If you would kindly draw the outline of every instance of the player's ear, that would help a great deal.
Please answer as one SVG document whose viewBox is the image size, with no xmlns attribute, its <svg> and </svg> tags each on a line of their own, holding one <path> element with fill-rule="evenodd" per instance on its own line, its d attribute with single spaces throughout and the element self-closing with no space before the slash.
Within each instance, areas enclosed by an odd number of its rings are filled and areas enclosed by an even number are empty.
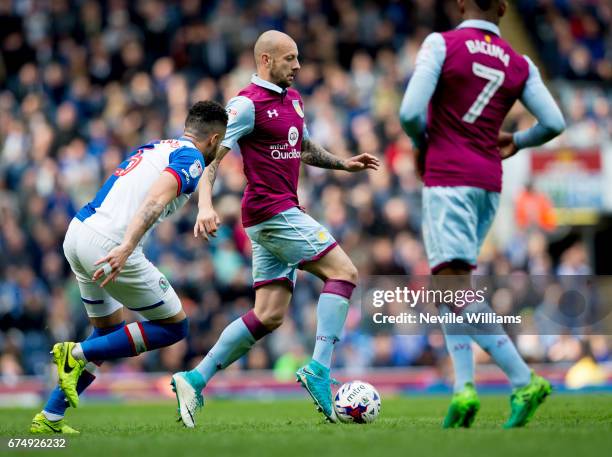
<svg viewBox="0 0 612 457">
<path fill-rule="evenodd" d="M 219 133 L 214 133 L 210 135 L 208 141 L 208 146 L 213 147 L 214 147 L 218 144 L 219 138 L 220 137 Z"/>
<path fill-rule="evenodd" d="M 506 0 L 502 0 L 499 2 L 498 11 L 498 15 L 500 18 L 504 16 L 506 12 L 507 8 L 507 2 Z"/>
<path fill-rule="evenodd" d="M 262 62 L 264 66 L 264 67 L 269 69 L 271 66 L 272 61 L 272 57 L 271 54 L 265 53 L 263 53 L 262 56 Z"/>
<path fill-rule="evenodd" d="M 212 134 L 209 140 L 209 145 L 216 150 L 221 142 L 225 135 L 225 129 L 223 132 L 219 132 Z"/>
<path fill-rule="evenodd" d="M 457 4 L 459 8 L 461 16 L 462 15 L 465 13 L 465 0 L 457 0 Z"/>
</svg>

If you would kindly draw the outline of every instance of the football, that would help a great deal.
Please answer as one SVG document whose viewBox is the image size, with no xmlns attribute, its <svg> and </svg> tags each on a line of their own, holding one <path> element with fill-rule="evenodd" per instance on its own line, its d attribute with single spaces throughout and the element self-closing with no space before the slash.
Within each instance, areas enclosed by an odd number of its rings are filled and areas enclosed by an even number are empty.
<svg viewBox="0 0 612 457">
<path fill-rule="evenodd" d="M 334 408 L 339 421 L 345 423 L 357 423 L 361 424 L 374 422 L 379 415 L 381 408 L 381 401 L 379 393 L 371 384 L 357 380 L 342 385 L 334 397 Z"/>
</svg>

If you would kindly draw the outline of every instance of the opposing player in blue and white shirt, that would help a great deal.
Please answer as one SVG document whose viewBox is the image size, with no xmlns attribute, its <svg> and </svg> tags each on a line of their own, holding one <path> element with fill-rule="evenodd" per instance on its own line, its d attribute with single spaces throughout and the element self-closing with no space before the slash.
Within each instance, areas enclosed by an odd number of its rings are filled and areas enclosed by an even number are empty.
<svg viewBox="0 0 612 457">
<path fill-rule="evenodd" d="M 159 222 L 181 208 L 196 189 L 205 166 L 214 160 L 219 143 L 224 137 L 228 119 L 224 107 L 214 101 L 197 102 L 188 112 L 183 137 L 159 141 L 142 146 L 118 167 L 101 188 L 93 200 L 82 208 L 70 224 L 63 245 L 65 255 L 77 279 L 82 300 L 94 330 L 90 337 L 80 343 L 66 342 L 55 344 L 52 351 L 54 363 L 58 366 L 59 385 L 52 393 L 43 411 L 34 417 L 31 428 L 33 433 L 78 433 L 62 421 L 67 405 L 78 406 L 79 396 L 94 380 L 95 367 L 105 360 L 135 356 L 143 352 L 171 345 L 185 337 L 188 329 L 186 314 L 177 295 L 164 276 L 144 255 L 142 249 L 143 237 Z M 123 319 L 123 305 L 141 315 L 145 320 L 126 325 Z"/>
</svg>

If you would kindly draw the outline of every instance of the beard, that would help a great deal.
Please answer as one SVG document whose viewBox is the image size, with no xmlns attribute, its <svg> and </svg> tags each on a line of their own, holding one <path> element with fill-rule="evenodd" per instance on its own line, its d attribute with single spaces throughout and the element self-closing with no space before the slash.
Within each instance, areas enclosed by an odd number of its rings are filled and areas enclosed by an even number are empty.
<svg viewBox="0 0 612 457">
<path fill-rule="evenodd" d="M 275 84 L 284 89 L 290 86 L 291 86 L 291 83 L 288 79 L 288 75 L 279 70 L 271 70 L 270 73 L 271 78 Z"/>
<path fill-rule="evenodd" d="M 203 154 L 205 165 L 206 166 L 210 165 L 214 160 L 216 158 L 218 146 L 219 146 L 219 142 L 217 144 L 208 148 Z"/>
</svg>

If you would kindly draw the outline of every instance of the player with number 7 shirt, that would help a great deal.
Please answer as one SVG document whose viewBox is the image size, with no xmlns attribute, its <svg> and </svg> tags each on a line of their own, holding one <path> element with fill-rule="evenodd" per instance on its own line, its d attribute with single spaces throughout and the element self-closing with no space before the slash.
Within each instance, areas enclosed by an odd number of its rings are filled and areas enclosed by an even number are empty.
<svg viewBox="0 0 612 457">
<path fill-rule="evenodd" d="M 435 286 L 443 287 L 452 281 L 452 287 L 471 288 L 471 270 L 475 268 L 479 250 L 497 211 L 502 181 L 502 161 L 512 156 L 520 149 L 543 144 L 561 133 L 565 126 L 563 117 L 553 98 L 543 83 L 537 68 L 529 58 L 518 53 L 501 37 L 499 23 L 507 8 L 506 0 L 456 0 L 464 21 L 454 30 L 443 33 L 433 33 L 426 38 L 418 54 L 415 71 L 406 90 L 400 109 L 400 120 L 405 131 L 412 139 L 417 151 L 417 164 L 425 185 L 423 193 L 423 236 Z M 447 428 L 469 427 L 473 422 L 480 405 L 474 385 L 474 362 L 471 344 L 473 340 L 485 350 L 507 375 L 514 389 L 511 399 L 511 415 L 504 427 L 508 428 L 525 426 L 550 391 L 550 384 L 543 378 L 530 371 L 501 326 L 488 330 L 459 325 L 443 325 L 447 347 L 455 369 L 454 395 L 443 426 Z M 499 131 L 506 115 L 517 100 L 521 101 L 538 121 L 533 127 L 513 134 Z M 482 312 L 490 309 L 485 302 L 468 304 L 464 309 L 441 306 L 440 312 Z"/>
</svg>

